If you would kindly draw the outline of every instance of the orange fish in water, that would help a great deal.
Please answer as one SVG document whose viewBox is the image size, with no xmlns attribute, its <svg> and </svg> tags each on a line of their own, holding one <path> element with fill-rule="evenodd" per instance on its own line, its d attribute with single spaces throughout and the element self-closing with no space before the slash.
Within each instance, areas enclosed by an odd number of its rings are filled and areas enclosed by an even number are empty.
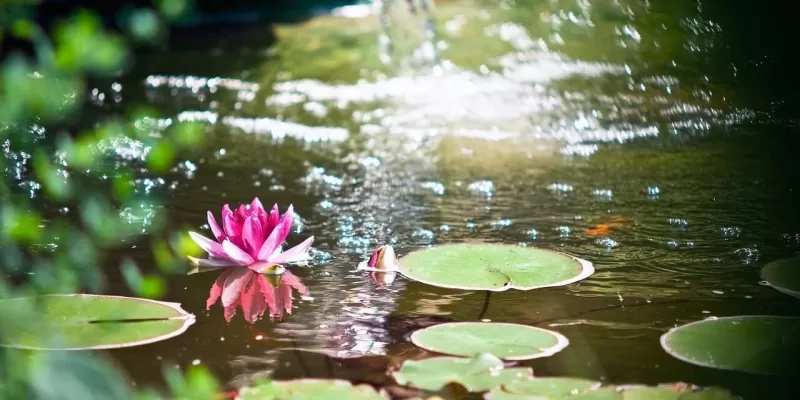
<svg viewBox="0 0 800 400">
<path fill-rule="evenodd" d="M 606 222 L 593 226 L 585 231 L 586 235 L 591 236 L 605 236 L 609 234 L 612 229 L 617 228 L 623 226 L 627 223 L 627 218 L 616 216 L 617 217 L 612 217 Z"/>
</svg>

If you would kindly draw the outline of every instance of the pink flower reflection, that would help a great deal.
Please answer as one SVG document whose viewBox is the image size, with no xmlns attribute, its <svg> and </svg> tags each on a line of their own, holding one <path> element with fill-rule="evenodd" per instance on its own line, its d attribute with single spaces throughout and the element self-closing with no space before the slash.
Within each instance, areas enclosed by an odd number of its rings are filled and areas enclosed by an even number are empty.
<svg viewBox="0 0 800 400">
<path fill-rule="evenodd" d="M 248 322 L 253 323 L 260 319 L 269 308 L 270 319 L 282 319 L 284 311 L 291 314 L 292 302 L 292 288 L 306 297 L 309 293 L 307 288 L 298 277 L 287 271 L 277 276 L 280 280 L 276 288 L 264 276 L 248 268 L 226 268 L 213 284 L 207 303 L 207 310 L 220 299 L 224 308 L 224 316 L 228 323 L 235 314 L 237 307 L 241 308 L 245 318 Z"/>
</svg>

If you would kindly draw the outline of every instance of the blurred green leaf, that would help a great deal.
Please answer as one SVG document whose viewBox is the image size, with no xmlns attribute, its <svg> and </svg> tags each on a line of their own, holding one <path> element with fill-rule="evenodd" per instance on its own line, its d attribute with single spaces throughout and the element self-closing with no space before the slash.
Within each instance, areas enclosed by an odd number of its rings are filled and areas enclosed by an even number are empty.
<svg viewBox="0 0 800 400">
<path fill-rule="evenodd" d="M 189 367 L 185 377 L 188 384 L 183 392 L 172 393 L 177 399 L 196 400 L 214 399 L 220 391 L 220 385 L 208 369 L 203 366 L 199 365 Z"/>
<path fill-rule="evenodd" d="M 68 163 L 74 167 L 80 169 L 88 169 L 95 163 L 95 151 L 94 149 L 95 141 L 94 137 L 88 134 L 82 134 L 78 140 L 74 140 L 69 137 L 62 137 L 58 148 L 66 153 Z"/>
<path fill-rule="evenodd" d="M 204 129 L 202 124 L 195 122 L 181 122 L 175 126 L 169 131 L 173 139 L 179 146 L 187 148 L 192 148 L 197 146 L 202 141 Z"/>
<path fill-rule="evenodd" d="M 11 33 L 15 36 L 19 38 L 28 39 L 32 38 L 34 33 L 37 28 L 34 22 L 27 19 L 19 19 L 12 22 Z"/>
<path fill-rule="evenodd" d="M 190 0 L 156 0 L 155 2 L 160 11 L 166 16 L 172 19 L 180 18 L 185 12 L 189 10 Z"/>
<path fill-rule="evenodd" d="M 70 400 L 74 399 L 89 400 L 124 400 L 132 398 L 130 389 L 124 376 L 112 365 L 102 360 L 96 354 L 86 353 L 48 351 L 35 353 L 30 371 L 32 388 L 37 400 Z"/>
<path fill-rule="evenodd" d="M 153 172 L 158 173 L 167 172 L 174 162 L 175 158 L 175 151 L 172 145 L 166 141 L 158 141 L 153 146 L 147 155 L 147 165 Z"/>
<path fill-rule="evenodd" d="M 163 297 L 167 290 L 167 285 L 163 278 L 156 275 L 148 274 L 143 277 L 141 289 L 141 296 L 146 298 L 159 299 Z"/>
<path fill-rule="evenodd" d="M 122 68 L 126 57 L 126 47 L 124 42 L 119 36 L 105 32 L 102 28 L 102 21 L 95 14 L 85 10 L 81 10 L 72 18 L 67 23 L 63 23 L 57 26 L 54 33 L 55 40 L 57 44 L 55 58 L 56 66 L 62 70 L 73 71 L 85 70 L 90 73 L 101 74 L 106 74 L 114 72 Z"/>
<path fill-rule="evenodd" d="M 151 41 L 158 37 L 158 35 L 161 29 L 161 23 L 157 14 L 150 9 L 138 9 L 133 11 L 129 17 L 128 25 L 133 36 L 138 39 L 144 41 Z"/>
<path fill-rule="evenodd" d="M 34 167 L 37 177 L 42 184 L 47 194 L 57 200 L 64 200 L 70 195 L 70 187 L 65 177 L 60 175 L 48 158 L 48 155 L 44 151 L 40 151 L 33 157 Z"/>
<path fill-rule="evenodd" d="M 127 200 L 132 196 L 134 187 L 133 182 L 133 177 L 129 171 L 122 170 L 114 177 L 113 184 L 114 195 L 117 200 L 123 202 Z"/>
<path fill-rule="evenodd" d="M 4 236 L 10 236 L 13 240 L 24 243 L 29 243 L 37 241 L 41 236 L 42 230 L 40 226 L 41 222 L 40 216 L 34 211 L 21 210 L 5 205 L 3 206 L 2 221 Z"/>
</svg>

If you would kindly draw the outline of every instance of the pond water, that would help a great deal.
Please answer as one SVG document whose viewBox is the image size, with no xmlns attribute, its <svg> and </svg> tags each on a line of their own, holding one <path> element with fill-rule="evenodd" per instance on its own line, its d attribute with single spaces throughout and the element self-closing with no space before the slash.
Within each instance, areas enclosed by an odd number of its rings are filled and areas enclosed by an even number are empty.
<svg viewBox="0 0 800 400">
<path fill-rule="evenodd" d="M 204 151 L 185 155 L 178 167 L 165 176 L 142 175 L 139 188 L 165 197 L 171 225 L 209 233 L 204 213 L 259 198 L 267 206 L 293 204 L 301 218 L 288 242 L 292 245 L 315 235 L 312 265 L 291 268 L 310 292 L 306 297 L 295 291 L 290 313 L 249 324 L 239 312 L 228 324 L 218 303 L 206 312 L 205 302 L 216 273 L 171 278 L 168 298 L 198 316 L 196 324 L 183 335 L 161 343 L 110 352 L 139 384 L 161 382 L 161 363 L 183 367 L 201 362 L 231 386 L 259 377 L 338 377 L 388 386 L 386 368 L 427 354 L 405 340 L 410 331 L 443 321 L 488 320 L 528 324 L 558 331 L 571 339 L 570 347 L 551 357 L 523 362 L 538 376 L 576 376 L 616 383 L 688 382 L 725 387 L 747 398 L 788 398 L 797 393 L 795 380 L 697 367 L 672 358 L 659 347 L 659 336 L 671 327 L 707 317 L 746 314 L 799 315 L 798 301 L 759 284 L 759 270 L 765 263 L 800 251 L 795 129 L 791 83 L 778 76 L 784 61 L 776 50 L 777 30 L 789 20 L 771 6 L 729 1 L 568 0 L 475 1 L 438 2 L 435 35 L 423 34 L 424 18 L 393 15 L 390 36 L 397 44 L 387 66 L 379 62 L 378 19 L 355 8 L 289 26 L 256 25 L 178 35 L 167 50 L 140 52 L 135 68 L 121 81 L 98 84 L 92 112 L 112 113 L 123 105 L 143 102 L 176 119 L 208 123 L 207 143 Z M 565 287 L 495 293 L 487 304 L 484 293 L 442 289 L 399 278 L 383 289 L 354 267 L 379 245 L 393 244 L 399 255 L 431 245 L 471 240 L 549 248 L 592 261 L 597 271 L 591 278 Z M 144 266 L 153 265 L 147 240 L 123 252 Z M 113 146 L 121 160 L 137 161 L 142 149 L 131 143 Z M 125 216 L 146 230 L 149 210 L 127 210 Z M 113 279 L 109 292 L 129 294 L 121 278 Z"/>
</svg>

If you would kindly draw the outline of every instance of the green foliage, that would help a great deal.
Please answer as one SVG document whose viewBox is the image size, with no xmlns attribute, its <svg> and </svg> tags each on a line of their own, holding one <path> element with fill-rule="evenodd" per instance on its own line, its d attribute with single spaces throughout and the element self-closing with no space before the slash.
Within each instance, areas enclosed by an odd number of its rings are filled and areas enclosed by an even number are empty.
<svg viewBox="0 0 800 400">
<path fill-rule="evenodd" d="M 190 0 L 156 0 L 154 8 L 136 9 L 125 15 L 125 34 L 109 31 L 92 11 L 78 10 L 47 32 L 34 21 L 34 0 L 0 0 L 0 39 L 9 35 L 32 43 L 35 53 L 30 59 L 13 53 L 0 64 L 0 141 L 3 145 L 3 179 L 0 183 L 0 244 L 0 303 L 5 299 L 56 293 L 99 292 L 104 288 L 105 274 L 99 266 L 105 253 L 142 232 L 153 235 L 153 248 L 159 269 L 144 271 L 128 260 L 120 268 L 131 290 L 139 296 L 157 298 L 165 294 L 167 287 L 163 274 L 183 272 L 185 255 L 197 252 L 180 233 L 161 232 L 164 218 L 157 194 L 143 194 L 136 190 L 136 173 L 144 167 L 157 174 L 168 170 L 181 152 L 199 146 L 203 130 L 194 124 L 175 124 L 159 138 L 149 134 L 154 111 L 138 109 L 123 119 L 94 120 L 76 125 L 93 127 L 55 137 L 54 125 L 66 121 L 83 121 L 79 112 L 85 100 L 87 78 L 116 76 L 132 61 L 129 43 L 152 42 L 161 39 L 166 31 L 163 22 L 182 18 L 191 7 Z M 0 347 L 0 398 L 73 399 L 153 399 L 168 398 L 211 399 L 220 390 L 212 375 L 204 369 L 191 368 L 185 377 L 173 369 L 166 375 L 170 392 L 164 395 L 150 388 L 132 388 L 120 368 L 100 355 L 77 352 L 32 352 Z M 25 306 L 0 308 L 0 344 L 20 333 L 20 324 L 46 320 L 45 311 L 38 302 L 24 302 Z M 143 159 L 122 163 L 108 155 L 108 147 L 135 140 L 149 150 Z M 54 343 L 75 334 L 57 325 L 42 331 L 52 336 L 45 339 Z"/>
</svg>

